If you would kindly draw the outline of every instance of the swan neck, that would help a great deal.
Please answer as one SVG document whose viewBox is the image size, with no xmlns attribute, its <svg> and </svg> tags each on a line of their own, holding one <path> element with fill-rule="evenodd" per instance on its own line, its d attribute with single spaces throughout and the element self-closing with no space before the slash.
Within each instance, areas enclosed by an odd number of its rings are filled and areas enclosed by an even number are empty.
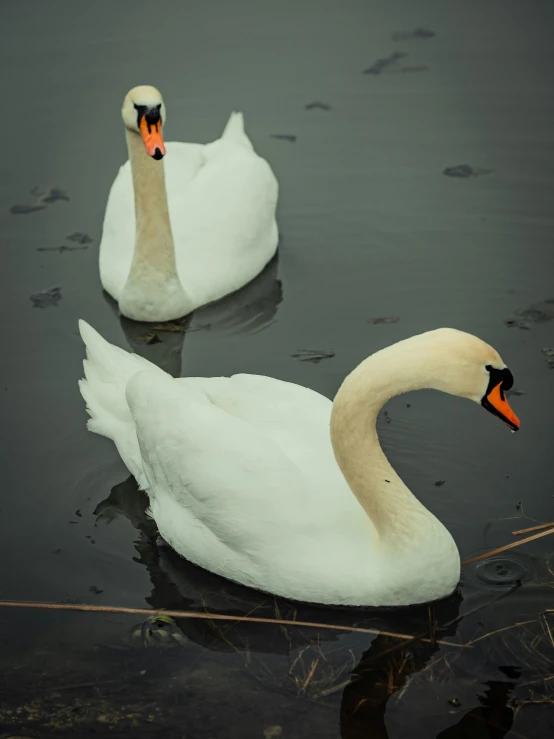
<svg viewBox="0 0 554 739">
<path fill-rule="evenodd" d="M 151 269 L 161 277 L 172 278 L 177 276 L 174 245 L 168 209 L 164 167 L 164 160 L 157 161 L 148 155 L 139 134 L 126 129 L 126 136 L 133 183 L 135 206 L 136 230 L 134 255 L 128 280 L 139 279 L 146 272 L 152 274 Z"/>
<path fill-rule="evenodd" d="M 386 457 L 379 442 L 376 425 L 379 412 L 390 398 L 406 391 L 429 386 L 419 374 L 420 380 L 411 362 L 406 364 L 405 357 L 401 356 L 391 347 L 367 358 L 345 379 L 334 400 L 331 419 L 331 438 L 336 460 L 348 484 L 374 525 L 382 543 L 392 541 L 397 545 L 402 542 L 411 547 L 418 531 L 422 530 L 422 518 L 435 519 L 418 501 L 396 473 Z"/>
</svg>

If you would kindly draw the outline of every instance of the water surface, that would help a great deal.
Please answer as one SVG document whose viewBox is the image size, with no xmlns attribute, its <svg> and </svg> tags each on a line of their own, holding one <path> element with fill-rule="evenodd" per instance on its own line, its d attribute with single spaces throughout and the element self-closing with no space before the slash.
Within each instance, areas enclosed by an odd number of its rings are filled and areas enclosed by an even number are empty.
<svg viewBox="0 0 554 739">
<path fill-rule="evenodd" d="M 2 446 L 4 481 L 0 506 L 1 598 L 194 610 L 303 619 L 421 636 L 416 643 L 381 634 L 179 619 L 174 627 L 143 625 L 144 617 L 0 609 L 2 680 L 0 734 L 33 736 L 190 737 L 391 737 L 550 737 L 553 731 L 552 702 L 553 619 L 543 613 L 554 605 L 551 563 L 554 537 L 541 538 L 482 568 L 467 567 L 458 593 L 435 607 L 376 612 L 300 607 L 229 584 L 159 548 L 141 498 L 111 443 L 85 432 L 85 410 L 77 388 L 83 354 L 76 321 L 83 317 L 111 342 L 146 355 L 176 376 L 260 373 L 300 383 L 332 397 L 345 375 L 366 355 L 405 337 L 443 325 L 470 331 L 495 346 L 513 371 L 520 394 L 510 399 L 523 427 L 514 435 L 473 403 L 424 391 L 392 401 L 378 423 L 383 447 L 411 489 L 451 530 L 464 558 L 512 541 L 512 531 L 554 519 L 551 457 L 553 374 L 542 348 L 554 347 L 553 321 L 523 321 L 517 311 L 554 296 L 552 248 L 554 173 L 552 8 L 550 2 L 376 2 L 365 0 L 272 3 L 263 1 L 77 3 L 4 0 L 0 9 L 4 141 L 0 187 L 0 237 L 3 254 Z M 157 344 L 143 341 L 148 327 L 121 320 L 99 286 L 97 254 L 107 193 L 126 152 L 119 108 L 128 88 L 148 82 L 161 88 L 168 106 L 167 140 L 209 141 L 220 134 L 232 109 L 243 109 L 253 145 L 271 164 L 280 182 L 279 224 L 282 236 L 277 260 L 246 290 L 192 316 L 187 334 L 163 334 Z M 67 196 L 29 213 L 9 212 L 14 205 L 43 206 L 34 189 L 60 188 Z M 34 308 L 30 295 L 60 285 L 62 298 L 52 307 Z M 291 357 L 310 348 L 335 353 L 315 365 Z M 93 239 L 75 251 L 53 251 L 77 232 Z M 468 164 L 475 176 L 446 176 L 443 170 Z M 403 52 L 378 75 L 362 71 Z M 392 40 L 421 27 L 437 35 Z"/>
</svg>

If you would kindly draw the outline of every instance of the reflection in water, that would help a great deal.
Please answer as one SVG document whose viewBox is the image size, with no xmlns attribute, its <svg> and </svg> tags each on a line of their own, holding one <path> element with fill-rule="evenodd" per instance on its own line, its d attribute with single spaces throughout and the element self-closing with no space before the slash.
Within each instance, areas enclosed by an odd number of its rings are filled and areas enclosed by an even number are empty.
<svg viewBox="0 0 554 739">
<path fill-rule="evenodd" d="M 458 592 L 447 599 L 428 607 L 428 624 L 416 623 L 403 611 L 396 612 L 396 617 L 388 620 L 388 629 L 395 631 L 395 621 L 398 621 L 398 632 L 403 626 L 406 632 L 406 617 L 410 618 L 411 627 L 409 633 L 420 633 L 426 637 L 433 634 L 436 640 L 404 641 L 382 634 L 374 640 L 357 665 L 349 683 L 345 688 L 342 697 L 340 718 L 342 739 L 356 739 L 369 736 L 373 739 L 388 739 L 386 715 L 390 700 L 401 701 L 412 675 L 422 676 L 429 670 L 431 678 L 434 662 L 434 656 L 441 647 L 440 640 L 455 636 L 457 629 L 457 620 L 462 598 Z M 437 623 L 448 624 L 437 633 L 435 627 Z"/>
<path fill-rule="evenodd" d="M 515 683 L 500 681 L 490 681 L 486 683 L 487 689 L 485 695 L 479 698 L 481 705 L 473 707 L 465 714 L 458 723 L 437 734 L 437 739 L 473 739 L 480 736 L 486 736 L 492 739 L 503 739 L 512 727 L 514 713 L 512 708 L 507 705 L 510 695 Z"/>
<path fill-rule="evenodd" d="M 328 608 L 291 602 L 238 585 L 202 569 L 181 558 L 158 538 L 154 522 L 146 515 L 147 497 L 139 491 L 133 478 L 129 478 L 113 488 L 109 497 L 96 508 L 97 522 L 111 522 L 117 516 L 126 516 L 141 533 L 135 544 L 137 555 L 135 559 L 147 569 L 153 586 L 147 601 L 153 609 L 196 610 L 241 616 L 249 615 L 380 629 L 396 633 L 421 634 L 424 640 L 410 643 L 390 635 L 358 635 L 318 628 L 282 626 L 278 629 L 269 629 L 265 624 L 187 619 L 176 619 L 180 631 L 186 638 L 212 652 L 232 652 L 242 655 L 244 670 L 265 689 L 311 701 L 336 701 L 342 696 L 340 715 L 341 736 L 345 739 L 364 736 L 387 737 L 384 718 L 388 700 L 405 685 L 410 675 L 421 670 L 440 646 L 440 640 L 432 643 L 429 638 L 430 620 L 453 624 L 441 630 L 438 640 L 454 636 L 461 598 L 458 593 L 430 608 L 426 606 L 403 609 L 368 609 Z M 359 651 L 371 640 L 371 647 L 362 655 Z"/>
<path fill-rule="evenodd" d="M 386 739 L 394 737 L 425 737 L 502 739 L 514 724 L 514 699 L 524 703 L 537 693 L 546 702 L 554 648 L 538 621 L 527 618 L 536 611 L 535 597 L 544 602 L 544 585 L 535 581 L 515 589 L 469 591 L 469 601 L 458 593 L 433 605 L 402 609 L 368 609 L 328 608 L 291 602 L 238 585 L 202 569 L 179 557 L 158 538 L 155 523 L 146 514 L 147 500 L 131 476 L 115 487 L 95 511 L 98 525 L 124 515 L 138 531 L 135 560 L 147 569 L 153 588 L 146 600 L 153 609 L 206 611 L 220 614 L 298 620 L 377 629 L 386 632 L 373 636 L 313 627 L 270 627 L 259 623 L 176 618 L 179 640 L 171 637 L 171 626 L 159 625 L 167 634 L 151 634 L 151 623 L 135 625 L 134 648 L 146 630 L 148 637 L 142 645 L 152 647 L 154 635 L 180 647 L 180 635 L 205 650 L 205 654 L 234 656 L 240 663 L 242 680 L 248 679 L 260 690 L 294 700 L 294 711 L 301 711 L 303 706 L 332 708 L 343 739 Z M 495 628 L 489 638 L 485 625 L 487 619 L 500 626 L 504 618 L 507 628 Z M 408 641 L 393 634 L 419 635 L 423 638 Z M 471 648 L 460 645 L 475 641 Z"/>
<path fill-rule="evenodd" d="M 132 351 L 157 365 L 176 378 L 181 375 L 181 356 L 186 333 L 202 330 L 213 332 L 238 333 L 248 334 L 259 331 L 272 323 L 283 298 L 282 286 L 278 276 L 278 266 L 279 254 L 277 253 L 260 274 L 244 287 L 214 303 L 204 306 L 182 320 L 161 324 L 155 324 L 132 321 L 120 315 L 117 303 L 105 292 L 104 297 L 114 311 L 119 317 L 121 326 Z"/>
</svg>

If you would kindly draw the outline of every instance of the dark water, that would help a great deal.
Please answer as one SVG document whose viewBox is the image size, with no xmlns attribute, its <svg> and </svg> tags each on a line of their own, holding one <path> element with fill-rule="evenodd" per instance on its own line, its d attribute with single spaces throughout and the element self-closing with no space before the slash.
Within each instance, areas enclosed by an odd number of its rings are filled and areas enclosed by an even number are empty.
<svg viewBox="0 0 554 739">
<path fill-rule="evenodd" d="M 144 616 L 0 609 L 0 736 L 56 737 L 301 738 L 552 737 L 554 617 L 553 537 L 546 536 L 485 564 L 465 567 L 459 593 L 429 609 L 372 612 L 301 607 L 230 585 L 159 548 L 141 499 L 110 442 L 86 433 L 84 407 L 77 388 L 83 354 L 76 319 L 85 318 L 110 341 L 142 353 L 175 375 L 260 373 L 298 382 L 332 397 L 343 377 L 367 354 L 403 338 L 441 325 L 465 329 L 494 345 L 512 369 L 520 394 L 511 399 L 523 429 L 515 436 L 475 405 L 427 391 L 391 402 L 378 428 L 386 451 L 412 490 L 452 530 L 464 558 L 512 541 L 511 531 L 553 520 L 552 413 L 554 374 L 542 349 L 554 347 L 552 303 L 517 313 L 554 296 L 553 208 L 554 170 L 552 3 L 535 1 L 373 2 L 366 0 L 268 3 L 264 0 L 85 3 L 4 0 L 0 7 L 3 130 L 0 227 L 3 268 L 2 352 L 3 486 L 0 506 L 1 598 L 179 609 L 310 620 L 422 637 L 411 643 L 391 635 L 179 618 L 175 624 L 144 624 Z M 168 106 L 167 140 L 209 141 L 219 135 L 231 110 L 244 110 L 249 135 L 280 178 L 279 258 L 246 290 L 192 316 L 187 334 L 159 334 L 157 344 L 143 341 L 148 327 L 122 322 L 99 286 L 97 252 L 107 192 L 126 154 L 119 107 L 130 86 L 149 83 L 162 89 Z M 300 349 L 335 352 L 317 364 L 292 358 Z M 38 299 L 51 307 L 34 308 L 30 295 L 60 285 L 62 296 Z M 92 244 L 66 239 L 76 232 L 91 236 Z M 29 191 L 61 189 L 45 199 Z M 405 36 L 420 27 L 437 34 Z M 57 252 L 59 245 L 88 247 Z"/>
</svg>

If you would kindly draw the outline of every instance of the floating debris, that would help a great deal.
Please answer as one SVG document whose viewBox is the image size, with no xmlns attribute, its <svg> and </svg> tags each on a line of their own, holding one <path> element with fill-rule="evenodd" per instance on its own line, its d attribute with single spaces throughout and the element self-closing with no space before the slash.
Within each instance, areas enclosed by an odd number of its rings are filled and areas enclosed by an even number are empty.
<svg viewBox="0 0 554 739">
<path fill-rule="evenodd" d="M 147 619 L 134 627 L 131 636 L 131 643 L 137 646 L 171 648 L 177 646 L 184 646 L 189 642 L 177 625 L 173 618 L 163 615 L 159 615 Z"/>
<path fill-rule="evenodd" d="M 421 27 L 419 27 L 411 31 L 406 31 L 394 32 L 392 35 L 392 41 L 404 41 L 416 39 L 427 39 L 435 37 L 437 34 L 432 30 Z"/>
<path fill-rule="evenodd" d="M 329 359 L 335 357 L 335 352 L 331 350 L 299 349 L 296 353 L 291 355 L 291 357 L 303 362 L 310 362 L 316 364 L 325 359 Z"/>
<path fill-rule="evenodd" d="M 154 325 L 153 328 L 158 331 L 166 332 L 179 333 L 185 333 L 187 330 L 187 326 L 183 318 L 183 320 L 179 322 L 168 322 Z"/>
<path fill-rule="evenodd" d="M 282 736 L 282 727 L 278 725 L 266 726 L 263 731 L 263 735 L 264 739 L 277 739 Z"/>
<path fill-rule="evenodd" d="M 75 511 L 75 515 L 79 516 L 78 517 L 82 518 L 82 514 L 81 509 L 78 509 Z"/>
<path fill-rule="evenodd" d="M 516 314 L 522 316 L 525 320 L 536 323 L 543 323 L 552 320 L 554 317 L 554 298 L 548 299 L 535 303 L 524 309 L 520 309 L 516 311 Z"/>
<path fill-rule="evenodd" d="M 363 70 L 363 74 L 369 74 L 378 75 L 397 65 L 399 61 L 407 56 L 407 54 L 402 52 L 394 52 L 391 56 L 377 59 L 369 68 Z"/>
<path fill-rule="evenodd" d="M 57 187 L 53 187 L 46 190 L 41 190 L 37 185 L 31 190 L 31 194 L 38 198 L 38 202 L 49 204 L 56 202 L 60 200 L 69 201 L 70 199 L 66 192 Z"/>
<path fill-rule="evenodd" d="M 92 584 L 89 588 L 89 591 L 94 594 L 97 595 L 98 595 L 104 592 L 104 590 L 103 589 L 99 589 L 97 586 L 93 585 Z"/>
<path fill-rule="evenodd" d="M 384 415 L 386 423 L 390 423 L 392 419 L 391 418 L 389 415 L 388 411 L 384 411 Z"/>
<path fill-rule="evenodd" d="M 379 317 L 369 318 L 366 322 L 374 325 L 381 324 L 391 324 L 396 323 L 401 319 L 397 316 L 390 316 L 386 317 Z"/>
<path fill-rule="evenodd" d="M 136 337 L 136 340 L 145 342 L 150 345 L 163 341 L 157 334 L 161 332 L 172 333 L 186 333 L 212 329 L 210 323 L 193 326 L 189 325 L 189 317 L 185 317 L 178 321 L 155 324 L 152 326 L 152 330 L 148 331 L 140 336 Z"/>
<path fill-rule="evenodd" d="M 17 204 L 10 207 L 10 213 L 15 214 L 26 214 L 43 209 L 47 206 L 38 204 L 32 205 Z"/>
<path fill-rule="evenodd" d="M 80 232 L 75 232 L 65 237 L 68 240 L 80 244 L 89 244 L 93 242 L 92 238 L 88 234 Z"/>
<path fill-rule="evenodd" d="M 37 250 L 42 252 L 49 251 L 56 251 L 60 253 L 68 252 L 78 250 L 84 250 L 88 249 L 88 246 L 72 246 L 62 245 L 57 247 L 38 247 Z"/>
<path fill-rule="evenodd" d="M 543 348 L 542 351 L 544 355 L 545 355 L 547 359 L 547 363 L 550 369 L 554 369 L 554 349 L 550 348 Z"/>
<path fill-rule="evenodd" d="M 34 308 L 44 309 L 50 307 L 56 307 L 61 299 L 62 295 L 61 287 L 56 286 L 29 296 Z"/>
<path fill-rule="evenodd" d="M 319 109 L 324 110 L 326 111 L 331 110 L 331 106 L 328 104 L 319 101 L 315 101 L 313 102 L 305 105 L 306 110 Z"/>
<path fill-rule="evenodd" d="M 533 323 L 544 323 L 554 319 L 554 297 L 532 304 L 526 308 L 514 311 L 516 317 L 510 317 L 504 320 L 504 324 L 508 327 L 517 327 L 528 331 Z"/>
<path fill-rule="evenodd" d="M 465 164 L 460 165 L 450 166 L 443 170 L 442 174 L 446 176 L 460 178 L 466 178 L 480 176 L 494 173 L 495 170 L 483 168 L 475 167 Z"/>
<path fill-rule="evenodd" d="M 528 391 L 524 391 L 517 388 L 513 388 L 513 389 L 506 391 L 505 394 L 508 397 L 515 396 L 519 396 L 526 395 Z"/>
<path fill-rule="evenodd" d="M 156 343 L 161 343 L 161 340 L 157 334 L 151 331 L 137 337 L 137 341 L 142 341 L 149 345 L 158 344 Z"/>
<path fill-rule="evenodd" d="M 458 707 L 461 705 L 460 701 L 456 698 L 452 698 L 447 701 L 447 702 L 454 707 Z"/>
<path fill-rule="evenodd" d="M 508 327 L 518 327 L 518 328 L 527 330 L 530 328 L 527 322 L 526 322 L 522 320 L 510 319 L 506 319 L 503 324 L 507 326 Z"/>
<path fill-rule="evenodd" d="M 438 480 L 434 482 L 434 484 L 435 486 L 440 487 L 444 485 L 446 481 L 447 480 Z"/>
<path fill-rule="evenodd" d="M 44 209 L 47 205 L 55 202 L 58 200 L 64 200 L 69 201 L 69 198 L 65 192 L 59 188 L 55 187 L 47 190 L 43 190 L 36 186 L 31 190 L 31 194 L 36 198 L 36 202 L 32 205 L 22 204 L 18 204 L 11 206 L 10 211 L 13 214 L 26 214 Z"/>
<path fill-rule="evenodd" d="M 290 142 L 294 142 L 297 140 L 297 136 L 292 134 L 270 134 L 270 137 L 277 139 L 284 140 L 286 140 Z"/>
</svg>

